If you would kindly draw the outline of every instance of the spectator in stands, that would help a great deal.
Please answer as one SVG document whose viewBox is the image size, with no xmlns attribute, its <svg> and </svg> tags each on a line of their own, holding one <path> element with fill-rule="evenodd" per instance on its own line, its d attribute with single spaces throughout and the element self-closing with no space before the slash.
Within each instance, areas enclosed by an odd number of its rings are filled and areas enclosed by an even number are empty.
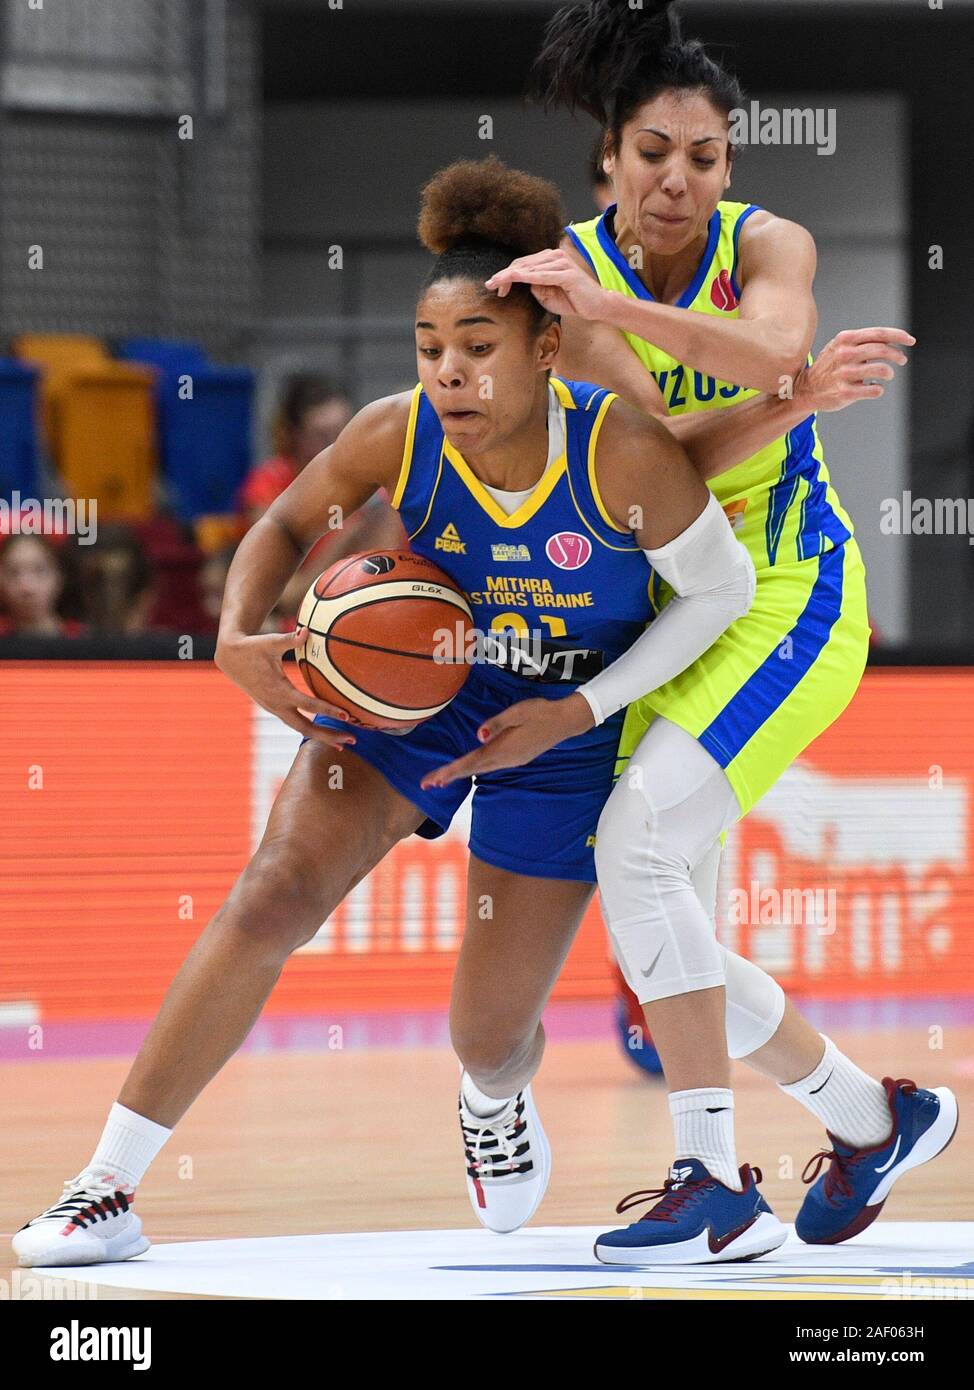
<svg viewBox="0 0 974 1390">
<path fill-rule="evenodd" d="M 249 525 L 253 524 L 309 461 L 335 440 L 354 412 L 348 397 L 324 377 L 304 375 L 293 377 L 285 384 L 272 434 L 278 453 L 251 471 L 241 488 L 240 503 Z M 315 545 L 285 589 L 272 615 L 279 624 L 269 630 L 287 630 L 293 623 L 305 592 L 319 574 L 345 556 L 368 550 L 399 549 L 407 544 L 398 514 L 392 510 L 384 493 L 375 495 L 360 511 L 341 519 L 342 524 L 329 531 Z"/>
<path fill-rule="evenodd" d="M 207 618 L 205 633 L 215 635 L 218 630 L 226 579 L 236 548 L 232 545 L 207 556 L 199 571 L 200 606 Z M 292 612 L 290 602 L 286 603 L 287 590 L 280 601 L 269 614 L 261 629 L 263 633 L 291 632 L 294 628 L 296 611 L 311 580 L 306 583 L 302 580 L 300 592 L 296 597 Z"/>
<path fill-rule="evenodd" d="M 3 538 L 0 548 L 0 636 L 53 636 L 76 637 L 85 631 L 79 621 L 62 615 L 68 584 L 70 566 L 63 541 L 57 543 L 45 535 L 15 534 Z"/>
<path fill-rule="evenodd" d="M 207 630 L 215 635 L 218 630 L 226 579 L 236 546 L 228 546 L 207 556 L 199 571 L 200 603 L 207 620 Z"/>
<path fill-rule="evenodd" d="M 96 542 L 79 555 L 81 587 L 85 613 L 91 630 L 99 634 L 127 635 L 144 632 L 148 626 L 148 617 L 155 599 L 153 566 L 145 550 L 132 530 L 123 524 L 100 526 Z"/>
<path fill-rule="evenodd" d="M 272 429 L 275 454 L 252 469 L 241 487 L 239 501 L 248 525 L 252 525 L 290 484 L 307 463 L 337 438 L 354 413 L 350 400 L 340 389 L 325 378 L 311 375 L 296 375 L 285 383 Z"/>
</svg>

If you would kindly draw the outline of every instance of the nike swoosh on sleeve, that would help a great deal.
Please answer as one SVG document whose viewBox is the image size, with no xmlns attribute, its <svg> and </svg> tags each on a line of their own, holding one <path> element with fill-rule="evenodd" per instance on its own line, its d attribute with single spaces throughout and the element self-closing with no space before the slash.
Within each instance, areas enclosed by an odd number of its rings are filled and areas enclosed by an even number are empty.
<svg viewBox="0 0 974 1390">
<path fill-rule="evenodd" d="M 651 975 L 662 953 L 665 948 L 665 944 L 661 946 L 648 969 L 642 969 L 641 973 L 647 978 Z"/>
</svg>

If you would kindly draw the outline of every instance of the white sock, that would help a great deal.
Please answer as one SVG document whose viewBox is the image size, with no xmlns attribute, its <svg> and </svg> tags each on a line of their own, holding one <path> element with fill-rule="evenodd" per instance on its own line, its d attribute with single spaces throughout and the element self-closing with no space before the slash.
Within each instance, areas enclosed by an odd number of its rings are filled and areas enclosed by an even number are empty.
<svg viewBox="0 0 974 1390">
<path fill-rule="evenodd" d="M 734 1128 L 734 1099 L 731 1089 L 703 1088 L 670 1093 L 668 1099 L 673 1123 L 677 1158 L 696 1158 L 704 1164 L 711 1175 L 734 1191 L 742 1191 L 737 1161 Z"/>
<path fill-rule="evenodd" d="M 500 1099 L 486 1095 L 475 1084 L 468 1073 L 464 1070 L 461 1083 L 461 1091 L 465 1105 L 476 1118 L 488 1118 L 499 1113 L 509 1104 L 512 1097 Z"/>
<path fill-rule="evenodd" d="M 85 1171 L 97 1171 L 113 1174 L 120 1185 L 135 1188 L 141 1181 L 151 1163 L 173 1131 L 115 1102 L 111 1108 L 108 1119 L 94 1154 Z"/>
<path fill-rule="evenodd" d="M 824 1035 L 820 1035 L 825 1043 L 825 1050 L 819 1065 L 806 1077 L 793 1083 L 779 1085 L 782 1091 L 798 1100 L 803 1106 L 821 1120 L 829 1132 L 846 1144 L 858 1148 L 871 1147 L 880 1143 L 890 1135 L 892 1127 L 891 1115 L 885 1091 L 881 1083 L 861 1070 Z"/>
</svg>

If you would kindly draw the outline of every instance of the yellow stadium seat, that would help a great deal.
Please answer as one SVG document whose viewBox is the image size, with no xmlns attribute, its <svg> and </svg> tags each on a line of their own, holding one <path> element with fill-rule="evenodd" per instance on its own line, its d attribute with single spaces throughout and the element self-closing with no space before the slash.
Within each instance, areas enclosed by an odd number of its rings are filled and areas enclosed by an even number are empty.
<svg viewBox="0 0 974 1390">
<path fill-rule="evenodd" d="M 78 334 L 26 333 L 14 338 L 11 345 L 13 356 L 31 361 L 42 367 L 81 366 L 89 366 L 109 359 L 109 354 L 104 343 L 94 336 Z"/>
<path fill-rule="evenodd" d="M 58 450 L 58 419 L 59 399 L 65 383 L 80 369 L 96 366 L 111 360 L 104 343 L 94 336 L 77 334 L 27 333 L 17 337 L 10 343 L 13 356 L 39 367 L 41 375 L 42 424 L 49 448 L 55 455 Z"/>
<path fill-rule="evenodd" d="M 57 466 L 62 478 L 76 496 L 97 499 L 100 519 L 144 520 L 154 514 L 157 467 L 154 370 L 107 360 L 103 365 L 79 369 L 66 378 L 59 393 Z"/>
</svg>

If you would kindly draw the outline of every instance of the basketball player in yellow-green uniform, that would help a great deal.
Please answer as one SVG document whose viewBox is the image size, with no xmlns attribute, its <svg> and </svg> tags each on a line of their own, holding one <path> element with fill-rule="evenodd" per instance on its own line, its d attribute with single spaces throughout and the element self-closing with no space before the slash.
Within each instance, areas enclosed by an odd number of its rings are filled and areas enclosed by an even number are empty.
<svg viewBox="0 0 974 1390">
<path fill-rule="evenodd" d="M 799 1016 L 771 976 L 720 946 L 713 930 L 721 838 L 850 702 L 865 666 L 869 633 L 863 564 L 850 521 L 832 487 L 812 415 L 708 484 L 754 563 L 758 582 L 752 608 L 674 679 L 646 680 L 645 695 L 629 706 L 620 746 L 619 779 L 599 821 L 596 858 L 603 909 L 622 971 L 641 1005 L 667 1076 L 677 1161 L 646 1217 L 600 1238 L 595 1251 L 607 1263 L 727 1260 L 763 1210 L 752 1169 L 737 1162 L 729 1058 L 744 1058 L 823 1121 L 830 1141 L 817 1162 L 831 1165 L 806 1195 L 795 1228 L 811 1244 L 843 1241 L 875 1220 L 896 1177 L 941 1152 L 955 1131 L 957 1108 L 952 1092 L 919 1090 L 912 1082 L 871 1078 Z M 568 227 L 561 247 L 518 260 L 486 282 L 502 296 L 516 283 L 528 284 L 544 307 L 562 316 L 561 375 L 606 386 L 664 420 L 679 439 L 702 418 L 767 394 L 788 394 L 807 361 L 818 321 L 812 291 L 816 248 L 807 230 L 746 202 L 723 200 L 731 181 L 730 117 L 745 101 L 739 85 L 694 42 L 683 41 L 669 5 L 594 0 L 565 8 L 550 21 L 535 71 L 545 104 L 584 109 L 602 124 L 604 165 L 618 198 L 600 217 Z M 549 745 L 543 710 L 527 701 L 489 722 L 487 745 L 458 765 L 466 773 L 529 761 Z M 884 330 L 861 330 L 829 344 L 854 374 L 879 382 L 905 359 Z M 611 673 L 581 690 L 596 725 L 626 703 Z M 673 623 L 685 600 L 654 580 L 655 625 Z M 668 558 L 689 590 L 694 584 L 675 554 Z"/>
</svg>

